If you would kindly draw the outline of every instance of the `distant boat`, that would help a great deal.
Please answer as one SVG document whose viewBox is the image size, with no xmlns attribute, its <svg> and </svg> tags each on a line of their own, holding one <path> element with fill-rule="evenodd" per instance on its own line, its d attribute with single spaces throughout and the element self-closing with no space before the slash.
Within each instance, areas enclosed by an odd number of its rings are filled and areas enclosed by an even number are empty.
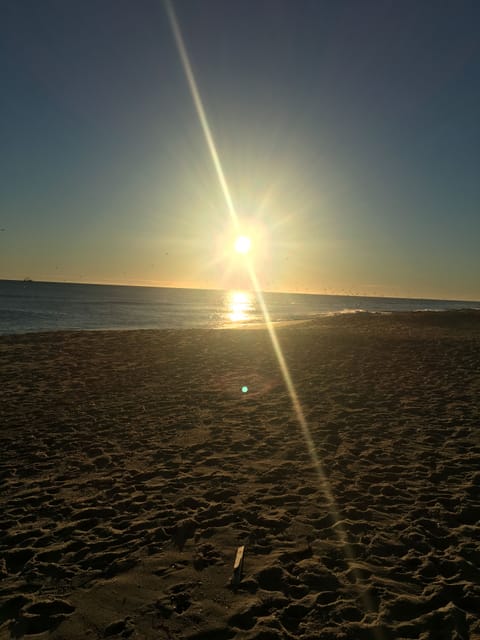
<svg viewBox="0 0 480 640">
<path fill-rule="evenodd" d="M 34 282 L 33 281 L 31 278 L 27 277 L 26 276 L 23 280 L 23 281 L 25 284 L 30 283 Z"/>
</svg>

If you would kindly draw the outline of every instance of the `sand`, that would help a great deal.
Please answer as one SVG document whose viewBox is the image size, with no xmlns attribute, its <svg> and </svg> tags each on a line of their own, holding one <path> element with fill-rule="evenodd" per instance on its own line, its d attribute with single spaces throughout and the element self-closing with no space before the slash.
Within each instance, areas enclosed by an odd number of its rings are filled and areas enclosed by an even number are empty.
<svg viewBox="0 0 480 640">
<path fill-rule="evenodd" d="M 455 639 L 480 638 L 480 316 L 460 312 L 435 314 L 356 315 L 279 328 L 278 334 L 321 467 L 314 465 L 265 331 L 196 331 L 67 332 L 0 337 L 0 638 L 100 638 L 213 639 Z M 239 545 L 245 545 L 243 576 L 238 586 L 230 584 L 235 553 Z"/>
</svg>

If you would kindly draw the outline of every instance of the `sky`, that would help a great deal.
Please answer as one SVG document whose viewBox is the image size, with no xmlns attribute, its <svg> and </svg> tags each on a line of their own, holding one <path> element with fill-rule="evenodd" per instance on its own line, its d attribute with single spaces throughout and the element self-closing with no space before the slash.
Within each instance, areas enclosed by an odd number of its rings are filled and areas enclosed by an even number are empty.
<svg viewBox="0 0 480 640">
<path fill-rule="evenodd" d="M 172 3 L 240 228 L 253 239 L 250 258 L 264 290 L 480 300 L 480 3 L 476 0 L 401 0 L 177 0 Z M 198 116 L 165 5 L 159 0 L 3 0 L 0 4 L 0 278 L 233 289 L 247 285 L 243 257 L 234 252 L 235 229 Z"/>
</svg>

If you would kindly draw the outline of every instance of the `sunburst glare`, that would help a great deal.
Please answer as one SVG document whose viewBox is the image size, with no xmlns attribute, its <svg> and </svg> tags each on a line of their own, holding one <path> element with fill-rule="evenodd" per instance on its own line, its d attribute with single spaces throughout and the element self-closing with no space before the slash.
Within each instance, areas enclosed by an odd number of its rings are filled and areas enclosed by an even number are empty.
<svg viewBox="0 0 480 640">
<path fill-rule="evenodd" d="M 248 236 L 242 235 L 236 238 L 235 245 L 235 250 L 239 253 L 244 255 L 250 252 L 251 248 L 251 240 Z"/>
</svg>

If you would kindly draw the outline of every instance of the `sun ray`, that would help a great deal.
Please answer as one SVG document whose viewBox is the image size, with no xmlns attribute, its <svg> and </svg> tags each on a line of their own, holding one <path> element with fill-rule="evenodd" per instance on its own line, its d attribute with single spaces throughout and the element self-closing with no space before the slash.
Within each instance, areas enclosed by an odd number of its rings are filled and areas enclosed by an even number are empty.
<svg viewBox="0 0 480 640">
<path fill-rule="evenodd" d="M 201 98 L 194 75 L 186 48 L 171 1 L 165 0 L 166 11 L 169 18 L 172 30 L 189 87 L 195 107 L 218 178 L 227 206 L 227 208 L 235 228 L 239 228 L 239 221 L 221 163 Z"/>
<path fill-rule="evenodd" d="M 340 513 L 331 489 L 329 481 L 317 452 L 301 403 L 280 345 L 275 328 L 270 316 L 250 255 L 246 250 L 245 255 L 246 266 L 250 280 L 260 306 L 278 364 L 308 451 L 317 474 L 320 486 L 323 491 L 329 506 L 330 513 L 337 524 L 335 530 L 344 552 L 346 560 L 352 568 L 353 574 L 357 574 L 354 565 L 355 558 L 345 530 L 341 523 Z M 239 220 L 206 114 L 178 22 L 175 15 L 171 0 L 164 0 L 167 13 L 194 104 L 217 175 L 235 231 L 238 232 L 240 225 Z M 360 593 L 367 611 L 370 606 L 369 600 Z M 381 640 L 382 634 L 376 630 L 372 630 L 374 638 Z"/>
</svg>

